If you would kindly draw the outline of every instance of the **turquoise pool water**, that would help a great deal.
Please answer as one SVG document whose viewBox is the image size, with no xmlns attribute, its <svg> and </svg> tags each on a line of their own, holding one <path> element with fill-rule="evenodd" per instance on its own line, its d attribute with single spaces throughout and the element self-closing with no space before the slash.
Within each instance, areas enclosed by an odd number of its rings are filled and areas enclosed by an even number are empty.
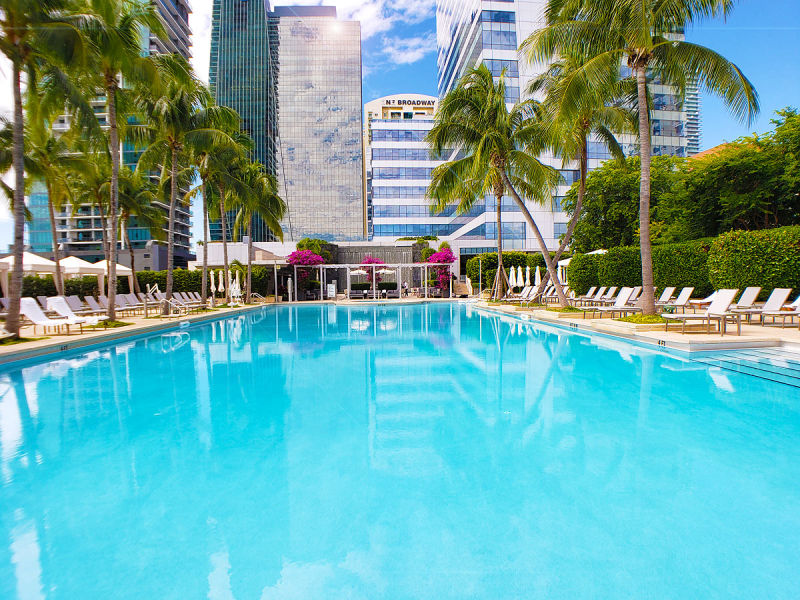
<svg viewBox="0 0 800 600">
<path fill-rule="evenodd" d="M 464 305 L 443 303 L 398 307 L 282 307 L 0 372 L 0 599 L 180 599 L 653 598 L 799 598 L 800 592 L 800 396 L 797 389 L 615 341 L 481 314 Z"/>
</svg>

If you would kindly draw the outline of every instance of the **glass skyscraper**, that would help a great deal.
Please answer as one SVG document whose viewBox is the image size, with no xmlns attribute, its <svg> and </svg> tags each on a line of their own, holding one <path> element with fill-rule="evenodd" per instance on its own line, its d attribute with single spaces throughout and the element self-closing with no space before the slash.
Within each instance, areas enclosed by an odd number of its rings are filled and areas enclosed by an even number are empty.
<svg viewBox="0 0 800 600">
<path fill-rule="evenodd" d="M 505 68 L 508 103 L 518 101 L 533 78 L 544 70 L 543 65 L 530 65 L 518 52 L 519 45 L 535 31 L 545 25 L 544 13 L 548 0 L 437 0 L 438 90 L 440 98 L 455 87 L 468 68 L 484 63 L 497 78 Z M 651 87 L 654 103 L 652 141 L 654 155 L 688 156 L 700 150 L 700 103 L 697 87 L 690 87 L 682 107 L 673 89 L 655 82 Z M 565 233 L 569 216 L 560 209 L 563 196 L 579 175 L 577 165 L 563 166 L 559 159 L 547 155 L 540 157 L 544 162 L 560 169 L 564 178 L 550 206 L 530 205 L 530 209 L 549 247 L 556 247 L 560 236 Z M 539 250 L 521 214 L 512 203 L 508 201 L 508 214 L 503 216 L 504 246 Z M 596 168 L 610 156 L 605 145 L 593 140 L 589 143 L 589 169 Z M 619 140 L 629 155 L 639 151 L 635 136 L 621 136 Z M 486 246 L 491 245 L 496 228 L 489 216 L 485 220 Z M 483 249 L 463 247 L 462 254 L 469 254 Z M 491 199 L 487 198 L 486 211 L 490 210 Z M 503 210 L 506 211 L 507 199 L 503 200 Z"/>
<path fill-rule="evenodd" d="M 278 178 L 280 194 L 289 207 L 283 225 L 285 241 L 295 241 L 308 236 L 341 241 L 365 239 L 363 204 L 361 126 L 362 122 L 360 28 L 359 22 L 337 20 L 334 7 L 278 7 L 270 13 L 268 3 L 237 0 L 214 0 L 210 77 L 218 103 L 232 107 L 243 116 L 243 128 L 256 140 L 255 156 Z M 210 239 L 221 240 L 220 223 L 213 223 Z M 254 241 L 269 241 L 268 231 L 254 232 Z"/>
</svg>

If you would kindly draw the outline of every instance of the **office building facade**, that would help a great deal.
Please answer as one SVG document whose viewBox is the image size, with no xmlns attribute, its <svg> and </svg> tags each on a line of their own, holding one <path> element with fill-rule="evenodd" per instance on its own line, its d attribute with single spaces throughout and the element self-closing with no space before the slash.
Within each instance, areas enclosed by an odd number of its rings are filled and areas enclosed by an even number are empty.
<svg viewBox="0 0 800 600">
<path fill-rule="evenodd" d="M 315 237 L 335 241 L 364 240 L 366 236 L 363 206 L 361 64 L 360 23 L 338 20 L 334 7 L 278 7 L 271 13 L 267 3 L 233 0 L 215 0 L 213 17 L 210 78 L 218 103 L 232 107 L 243 115 L 243 127 L 254 139 L 257 148 L 254 154 L 278 179 L 278 191 L 289 207 L 282 225 L 286 241 Z M 254 241 L 270 241 L 269 232 L 264 228 L 254 234 Z M 221 241 L 220 223 L 212 223 L 211 240 Z"/>
<path fill-rule="evenodd" d="M 73 255 L 92 262 L 104 259 L 102 244 L 103 234 L 102 217 L 98 208 L 90 205 L 73 206 L 68 205 L 56 213 L 57 239 L 62 256 Z M 164 38 L 158 38 L 146 30 L 142 31 L 141 40 L 142 53 L 176 53 L 190 59 L 191 33 L 189 25 L 190 8 L 188 0 L 158 0 L 154 2 L 166 33 Z M 33 252 L 52 254 L 52 236 L 49 218 L 47 190 L 42 182 L 34 182 L 27 202 L 33 218 L 26 226 L 27 243 Z M 133 216 L 127 224 L 127 234 L 136 256 L 136 269 L 161 270 L 166 268 L 167 250 L 165 243 L 155 241 L 150 229 L 141 225 Z M 174 265 L 183 267 L 194 258 L 190 248 L 191 218 L 189 208 L 178 203 L 175 216 L 175 250 Z M 102 127 L 108 122 L 105 98 L 99 95 L 90 101 Z M 135 169 L 140 153 L 123 142 L 121 149 L 121 158 L 125 165 Z M 61 115 L 52 126 L 56 133 L 67 131 L 71 124 L 69 115 Z M 130 258 L 124 238 L 119 241 L 119 262 L 128 265 Z M 155 202 L 167 217 L 169 208 L 167 203 Z M 162 237 L 166 240 L 166 228 Z"/>
<path fill-rule="evenodd" d="M 531 80 L 544 71 L 543 65 L 531 65 L 518 52 L 519 45 L 536 30 L 544 26 L 547 0 L 437 0 L 438 92 L 441 98 L 454 88 L 469 68 L 485 64 L 497 78 L 505 72 L 507 99 L 509 103 L 520 101 Z M 681 106 L 679 99 L 670 87 L 658 84 L 651 84 L 654 104 L 652 140 L 654 155 L 689 156 L 700 149 L 700 102 L 696 86 L 689 89 L 685 103 Z M 561 208 L 563 197 L 579 176 L 578 164 L 565 166 L 553 156 L 543 155 L 541 161 L 561 170 L 564 181 L 548 205 L 542 206 L 532 204 L 528 206 L 549 248 L 557 247 L 560 236 L 565 233 L 569 217 Z M 507 198 L 502 202 L 504 247 L 538 250 L 538 245 L 518 208 Z M 589 169 L 594 169 L 610 157 L 606 146 L 593 140 L 589 146 Z M 496 234 L 496 227 L 491 222 L 495 216 L 485 215 L 485 249 L 495 245 L 489 232 Z M 635 136 L 620 136 L 619 140 L 629 156 L 639 151 Z M 461 254 L 469 254 L 482 249 L 475 245 L 464 249 Z M 492 199 L 486 198 L 486 212 L 493 211 Z"/>
</svg>

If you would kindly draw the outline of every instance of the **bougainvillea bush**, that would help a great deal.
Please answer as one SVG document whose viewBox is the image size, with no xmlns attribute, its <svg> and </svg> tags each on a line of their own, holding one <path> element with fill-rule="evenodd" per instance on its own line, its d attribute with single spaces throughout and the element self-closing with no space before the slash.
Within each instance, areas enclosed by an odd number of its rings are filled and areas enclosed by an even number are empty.
<svg viewBox="0 0 800 600">
<path fill-rule="evenodd" d="M 385 264 L 384 261 L 378 258 L 368 254 L 366 254 L 360 265 L 381 265 Z M 370 285 L 370 289 L 372 287 L 373 279 L 373 269 L 376 267 L 365 267 L 365 271 L 367 272 L 367 279 Z M 374 282 L 379 283 L 383 280 L 379 273 L 376 272 Z"/>
<path fill-rule="evenodd" d="M 427 262 L 434 264 L 447 265 L 452 264 L 457 259 L 449 247 L 445 247 L 428 257 Z M 442 289 L 449 288 L 450 272 L 450 268 L 445 266 L 436 267 L 436 287 Z"/>
<path fill-rule="evenodd" d="M 303 266 L 314 266 L 322 264 L 326 261 L 319 255 L 310 250 L 297 250 L 288 255 L 287 261 L 290 265 Z"/>
</svg>

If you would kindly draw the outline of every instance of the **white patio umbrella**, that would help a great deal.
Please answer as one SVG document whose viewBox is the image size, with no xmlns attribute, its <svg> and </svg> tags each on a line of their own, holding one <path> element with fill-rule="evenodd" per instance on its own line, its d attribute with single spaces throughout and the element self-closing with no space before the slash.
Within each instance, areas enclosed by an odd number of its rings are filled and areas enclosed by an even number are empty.
<svg viewBox="0 0 800 600">
<path fill-rule="evenodd" d="M 516 279 L 518 288 L 523 286 L 523 280 L 524 282 L 521 266 L 517 266 L 517 277 Z"/>
<path fill-rule="evenodd" d="M 510 269 L 508 281 L 509 283 L 509 287 L 512 288 L 517 287 L 516 276 L 516 271 L 514 267 L 511 267 Z"/>
<path fill-rule="evenodd" d="M 209 270 L 210 286 L 210 288 L 212 295 L 215 295 L 217 291 L 216 283 L 216 279 L 213 270 Z"/>
<path fill-rule="evenodd" d="M 394 269 L 384 268 L 377 270 L 377 273 L 382 274 L 391 274 L 395 272 Z"/>
<path fill-rule="evenodd" d="M 525 286 L 530 286 L 530 269 L 529 265 L 526 265 L 525 274 Z"/>
<path fill-rule="evenodd" d="M 224 281 L 223 270 L 218 271 L 219 278 L 218 292 L 223 293 L 225 292 L 225 285 Z"/>
<path fill-rule="evenodd" d="M 367 271 L 363 269 L 356 269 L 352 271 L 351 270 L 351 275 L 367 275 Z"/>
<path fill-rule="evenodd" d="M 538 288 L 541 284 L 541 275 L 539 266 L 537 264 L 535 271 L 534 280 L 534 285 Z"/>
</svg>

